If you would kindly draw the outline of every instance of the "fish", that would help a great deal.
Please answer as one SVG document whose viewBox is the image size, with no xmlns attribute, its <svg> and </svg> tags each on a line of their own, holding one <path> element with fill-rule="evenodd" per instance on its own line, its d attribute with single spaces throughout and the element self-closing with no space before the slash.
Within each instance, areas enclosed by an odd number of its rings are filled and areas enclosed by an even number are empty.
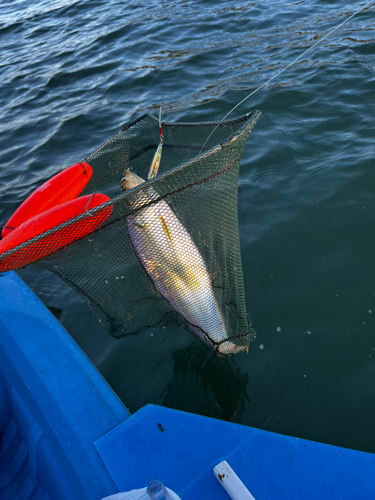
<svg viewBox="0 0 375 500">
<path fill-rule="evenodd" d="M 142 265 L 152 281 L 156 289 L 168 302 L 175 311 L 185 318 L 191 331 L 207 345 L 214 348 L 217 355 L 232 354 L 247 350 L 246 346 L 239 346 L 230 341 L 224 320 L 216 300 L 207 266 L 188 232 L 176 216 L 166 201 L 162 200 L 157 201 L 160 197 L 152 187 L 145 188 L 137 193 L 140 209 L 135 208 L 134 213 L 127 217 L 128 231 L 132 245 Z M 122 191 L 128 191 L 145 182 L 142 178 L 126 169 L 120 183 Z"/>
</svg>

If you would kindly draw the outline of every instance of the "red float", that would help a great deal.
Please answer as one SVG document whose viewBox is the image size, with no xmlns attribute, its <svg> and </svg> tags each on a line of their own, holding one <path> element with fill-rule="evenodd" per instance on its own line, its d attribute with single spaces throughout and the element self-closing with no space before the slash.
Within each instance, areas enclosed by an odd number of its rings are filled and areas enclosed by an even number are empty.
<svg viewBox="0 0 375 500">
<path fill-rule="evenodd" d="M 90 210 L 110 200 L 106 195 L 96 193 L 93 195 L 87 195 L 62 204 L 45 211 L 27 220 L 8 235 L 0 241 L 0 254 L 5 252 L 17 246 L 78 216 L 85 213 L 86 210 Z M 103 214 L 103 210 L 100 210 L 91 216 L 87 213 L 86 217 L 80 221 L 75 222 L 68 226 L 73 235 L 70 242 L 80 238 L 90 233 L 97 219 L 100 219 L 102 224 Z M 67 228 L 62 228 L 53 232 L 53 237 L 56 241 L 56 244 L 52 244 L 53 250 L 61 246 L 61 230 Z M 112 206 L 103 208 L 107 218 L 112 210 Z M 65 246 L 67 243 L 66 237 L 63 237 Z"/>
<path fill-rule="evenodd" d="M 112 205 L 99 206 L 110 200 L 106 195 L 97 193 L 93 195 L 87 195 L 65 203 L 39 214 L 25 222 L 5 238 L 0 241 L 0 272 L 18 269 L 50 255 L 62 249 L 89 234 L 102 225 L 112 212 Z M 14 250 L 8 256 L 3 255 L 9 250 Z M 70 220 L 81 215 L 83 216 L 77 220 Z M 86 212 L 91 209 L 90 213 Z"/>
<path fill-rule="evenodd" d="M 92 175 L 92 167 L 86 163 L 82 162 L 74 165 L 57 174 L 39 187 L 22 203 L 5 225 L 1 233 L 3 239 L 10 234 L 23 223 L 33 217 L 45 211 L 74 199 L 81 193 L 86 186 Z"/>
<path fill-rule="evenodd" d="M 111 204 L 105 204 L 110 200 L 108 196 L 98 193 L 77 198 L 89 181 L 93 172 L 91 166 L 82 162 L 72 166 L 54 176 L 37 189 L 25 200 L 8 221 L 2 232 L 2 238 L 0 242 L 0 272 L 21 268 L 61 250 L 72 243 L 86 236 L 102 225 L 112 212 L 113 208 Z M 4 255 L 7 251 L 9 255 Z"/>
</svg>

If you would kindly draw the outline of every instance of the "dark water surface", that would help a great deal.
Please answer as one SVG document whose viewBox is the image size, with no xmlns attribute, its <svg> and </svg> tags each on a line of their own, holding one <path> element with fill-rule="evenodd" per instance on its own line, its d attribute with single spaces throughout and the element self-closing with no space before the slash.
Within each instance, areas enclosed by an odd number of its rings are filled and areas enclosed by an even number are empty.
<svg viewBox="0 0 375 500">
<path fill-rule="evenodd" d="M 155 329 L 133 338 L 117 341 L 108 336 L 80 298 L 57 278 L 34 266 L 18 273 L 58 317 L 132 412 L 150 402 L 346 447 L 375 452 L 375 166 L 374 162 L 375 34 L 375 5 L 356 17 L 239 108 L 234 115 L 259 108 L 264 114 L 251 135 L 242 160 L 239 188 L 240 233 L 247 305 L 257 336 L 248 353 L 220 360 L 189 333 L 176 328 Z M 196 121 L 219 120 L 240 100 L 290 62 L 315 41 L 366 2 L 274 1 L 265 2 L 189 0 L 153 1 L 85 0 L 2 0 L 0 14 L 0 221 L 3 225 L 23 199 L 58 170 L 84 158 L 129 121 L 148 111 L 156 115 L 161 104 L 168 120 Z"/>
</svg>

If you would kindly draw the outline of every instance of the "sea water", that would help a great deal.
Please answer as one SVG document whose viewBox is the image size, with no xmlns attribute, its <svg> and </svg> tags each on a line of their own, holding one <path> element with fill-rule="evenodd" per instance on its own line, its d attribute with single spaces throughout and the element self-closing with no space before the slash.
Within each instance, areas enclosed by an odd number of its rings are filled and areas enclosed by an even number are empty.
<svg viewBox="0 0 375 500">
<path fill-rule="evenodd" d="M 375 175 L 374 150 L 375 46 L 375 6 L 354 18 L 235 111 L 234 116 L 259 108 L 264 114 L 249 138 L 242 161 L 239 184 L 239 226 L 247 306 L 258 336 L 247 354 L 219 360 L 188 332 L 178 328 L 154 329 L 136 337 L 117 341 L 109 337 L 79 297 L 54 276 L 33 266 L 19 272 L 85 351 L 131 412 L 150 402 L 291 435 L 367 451 L 375 452 Z M 0 223 L 4 224 L 17 207 L 33 190 L 59 170 L 81 160 L 130 121 L 147 112 L 157 116 L 160 105 L 168 121 L 193 121 L 220 120 L 233 106 L 360 7 L 360 2 L 287 1 L 273 0 L 268 2 L 188 0 L 155 1 L 83 0 L 3 0 L 0 12 Z"/>
</svg>

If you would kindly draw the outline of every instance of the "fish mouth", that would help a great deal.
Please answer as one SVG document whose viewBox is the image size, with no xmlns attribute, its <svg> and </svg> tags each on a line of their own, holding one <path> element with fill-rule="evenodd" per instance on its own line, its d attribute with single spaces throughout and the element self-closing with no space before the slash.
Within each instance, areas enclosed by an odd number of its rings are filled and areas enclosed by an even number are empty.
<svg viewBox="0 0 375 500">
<path fill-rule="evenodd" d="M 128 191 L 132 189 L 145 182 L 146 181 L 134 173 L 128 170 L 125 170 L 122 178 L 120 181 L 120 187 L 122 191 Z"/>
</svg>

